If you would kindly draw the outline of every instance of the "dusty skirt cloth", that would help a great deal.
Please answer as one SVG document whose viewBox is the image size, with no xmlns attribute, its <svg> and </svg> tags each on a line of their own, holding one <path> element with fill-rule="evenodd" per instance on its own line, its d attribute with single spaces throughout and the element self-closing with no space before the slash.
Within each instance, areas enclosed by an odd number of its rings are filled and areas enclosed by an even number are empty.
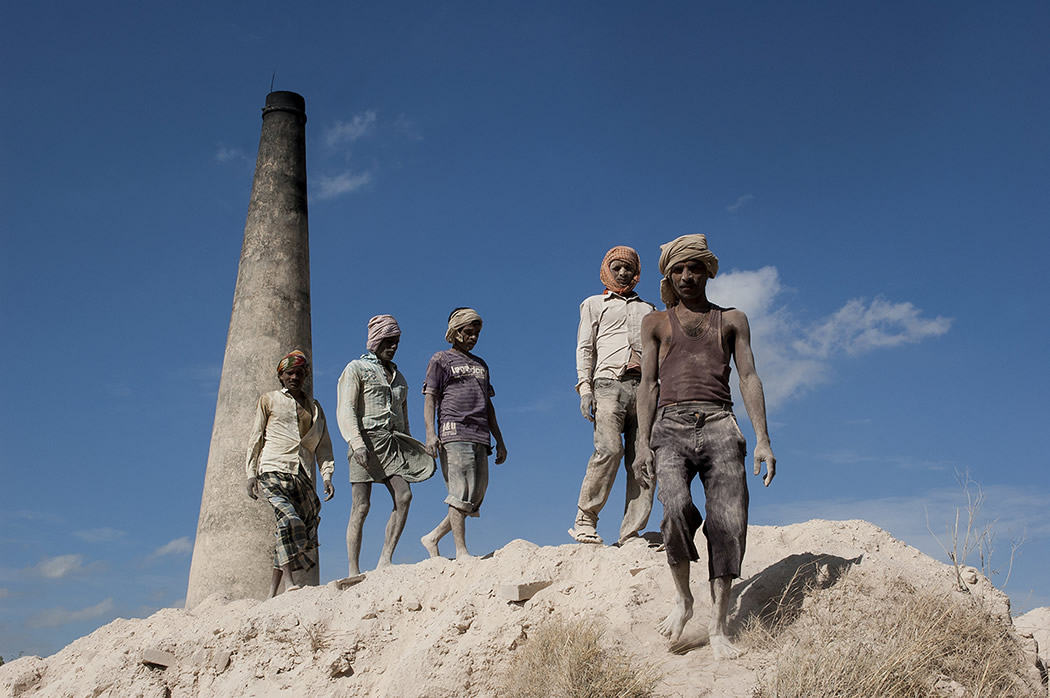
<svg viewBox="0 0 1050 698">
<path fill-rule="evenodd" d="M 408 435 L 383 429 L 363 430 L 362 435 L 369 454 L 366 467 L 360 466 L 353 457 L 353 446 L 349 448 L 348 456 L 349 464 L 349 478 L 351 483 L 382 482 L 395 475 L 399 475 L 407 482 L 412 483 L 424 481 L 433 476 L 436 470 L 435 459 L 426 453 L 424 444 Z"/>
<path fill-rule="evenodd" d="M 261 491 L 273 508 L 276 522 L 274 569 L 290 564 L 292 570 L 311 569 L 316 563 L 308 553 L 317 547 L 317 534 L 321 504 L 309 475 L 301 468 L 296 475 L 277 472 L 266 472 L 259 475 L 258 480 Z"/>
</svg>

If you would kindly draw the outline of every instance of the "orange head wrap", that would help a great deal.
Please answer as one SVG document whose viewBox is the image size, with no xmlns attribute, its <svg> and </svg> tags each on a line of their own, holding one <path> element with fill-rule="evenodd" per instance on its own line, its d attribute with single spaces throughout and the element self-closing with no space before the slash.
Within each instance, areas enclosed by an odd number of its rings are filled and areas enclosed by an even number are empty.
<svg viewBox="0 0 1050 698">
<path fill-rule="evenodd" d="M 615 246 L 607 252 L 602 262 L 600 273 L 600 278 L 607 290 L 615 293 L 622 294 L 630 292 L 638 282 L 640 277 L 640 259 L 638 254 L 633 248 L 626 246 Z M 626 286 L 621 287 L 617 283 L 609 266 L 615 261 L 629 262 L 635 268 L 635 274 L 632 281 Z"/>
</svg>

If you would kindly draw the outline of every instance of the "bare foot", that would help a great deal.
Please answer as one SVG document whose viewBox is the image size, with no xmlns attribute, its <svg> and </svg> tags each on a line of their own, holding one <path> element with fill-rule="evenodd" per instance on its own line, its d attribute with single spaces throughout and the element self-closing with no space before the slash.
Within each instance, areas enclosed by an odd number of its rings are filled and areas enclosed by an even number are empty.
<svg viewBox="0 0 1050 698">
<path fill-rule="evenodd" d="M 658 631 L 670 640 L 672 644 L 678 642 L 686 624 L 693 614 L 691 599 L 679 598 L 674 603 L 671 611 L 668 615 L 658 626 Z"/>
<path fill-rule="evenodd" d="M 340 591 L 344 590 L 364 580 L 366 576 L 363 574 L 359 574 L 331 582 Z"/>
<path fill-rule="evenodd" d="M 382 558 L 377 563 L 376 569 L 384 568 L 393 565 L 392 559 Z"/>
<path fill-rule="evenodd" d="M 440 557 L 437 539 L 432 538 L 431 534 L 427 534 L 419 540 L 428 553 L 430 558 L 435 558 Z"/>
<path fill-rule="evenodd" d="M 459 561 L 464 560 L 477 559 L 475 556 L 466 551 L 457 552 L 455 560 Z"/>
<path fill-rule="evenodd" d="M 289 592 L 296 591 L 300 589 L 301 589 L 301 585 L 294 584 L 289 586 L 285 589 L 285 592 Z"/>
<path fill-rule="evenodd" d="M 710 644 L 713 652 L 716 659 L 736 659 L 744 653 L 737 648 L 723 635 L 710 635 Z"/>
</svg>

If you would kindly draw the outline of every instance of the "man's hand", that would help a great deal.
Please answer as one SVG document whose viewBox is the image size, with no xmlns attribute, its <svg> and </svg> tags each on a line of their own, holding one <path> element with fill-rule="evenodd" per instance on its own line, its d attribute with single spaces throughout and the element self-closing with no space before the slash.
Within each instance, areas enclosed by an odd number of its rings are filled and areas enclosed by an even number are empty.
<svg viewBox="0 0 1050 698">
<path fill-rule="evenodd" d="M 254 500 L 258 499 L 258 481 L 256 477 L 248 477 L 246 485 L 247 493 L 250 498 Z"/>
<path fill-rule="evenodd" d="M 368 452 L 366 448 L 362 448 L 358 449 L 355 449 L 352 456 L 354 460 L 358 465 L 362 467 L 366 467 L 368 462 Z"/>
<path fill-rule="evenodd" d="M 634 476 L 637 482 L 642 488 L 647 489 L 651 487 L 654 479 L 652 470 L 653 466 L 653 452 L 647 445 L 640 448 L 636 448 L 636 455 L 634 461 L 631 466 Z"/>
<path fill-rule="evenodd" d="M 323 501 L 328 501 L 332 499 L 335 493 L 335 489 L 330 478 L 325 478 L 323 482 L 324 492 L 325 496 Z"/>
<path fill-rule="evenodd" d="M 425 450 L 427 454 L 434 458 L 438 458 L 439 454 L 440 442 L 439 438 L 435 435 L 428 435 L 425 446 Z"/>
<path fill-rule="evenodd" d="M 756 446 L 754 454 L 754 474 L 759 475 L 761 471 L 761 463 L 766 462 L 766 473 L 763 479 L 764 486 L 768 487 L 774 478 L 776 470 L 776 459 L 768 443 L 761 443 Z"/>
<path fill-rule="evenodd" d="M 495 464 L 499 465 L 505 462 L 507 457 L 507 450 L 504 443 L 500 440 L 496 445 L 496 453 Z"/>
<path fill-rule="evenodd" d="M 589 421 L 594 422 L 595 420 L 595 400 L 593 394 L 586 393 L 581 395 L 580 404 L 580 409 L 583 416 Z"/>
</svg>

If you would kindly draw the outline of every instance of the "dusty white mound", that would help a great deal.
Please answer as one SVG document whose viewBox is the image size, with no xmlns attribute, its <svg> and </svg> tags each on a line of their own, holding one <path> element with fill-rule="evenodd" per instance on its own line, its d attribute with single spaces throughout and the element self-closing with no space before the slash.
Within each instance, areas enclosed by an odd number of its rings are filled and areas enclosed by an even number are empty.
<svg viewBox="0 0 1050 698">
<path fill-rule="evenodd" d="M 571 544 L 545 548 L 517 539 L 487 558 L 458 562 L 440 559 L 369 572 L 365 581 L 343 592 L 329 587 L 306 588 L 265 602 L 209 600 L 192 612 L 167 608 L 146 619 L 114 621 L 47 658 L 25 657 L 0 667 L 0 694 L 18 696 L 394 696 L 496 696 L 509 658 L 526 640 L 528 632 L 552 615 L 593 618 L 607 627 L 606 642 L 659 667 L 664 677 L 657 689 L 661 696 L 750 696 L 769 660 L 755 649 L 734 662 L 715 662 L 703 643 L 707 604 L 705 559 L 692 566 L 697 613 L 685 631 L 695 650 L 671 655 L 654 626 L 666 614 L 672 590 L 664 555 L 654 549 L 655 541 L 637 540 L 619 548 Z M 737 625 L 801 585 L 831 586 L 846 572 L 877 583 L 902 577 L 921 587 L 950 593 L 955 572 L 864 521 L 816 521 L 784 527 L 751 527 L 742 579 L 735 583 L 731 616 Z M 970 589 L 1002 623 L 1010 623 L 1008 599 L 979 576 Z M 499 585 L 524 581 L 551 581 L 528 601 L 511 602 L 500 596 Z M 143 660 L 170 661 L 156 651 L 169 653 L 176 661 L 166 668 Z"/>
</svg>

